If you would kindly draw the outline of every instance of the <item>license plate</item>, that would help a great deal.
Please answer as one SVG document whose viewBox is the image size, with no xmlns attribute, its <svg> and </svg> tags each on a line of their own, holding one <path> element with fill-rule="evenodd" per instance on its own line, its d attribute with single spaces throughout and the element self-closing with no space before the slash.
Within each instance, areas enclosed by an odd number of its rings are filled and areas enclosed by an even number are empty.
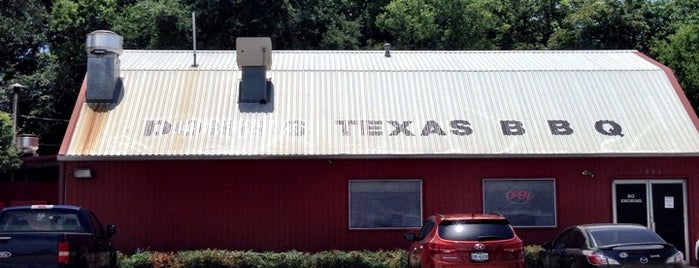
<svg viewBox="0 0 699 268">
<path fill-rule="evenodd" d="M 471 260 L 475 262 L 482 262 L 487 261 L 489 260 L 489 256 L 487 252 L 474 252 L 472 253 L 471 254 Z"/>
</svg>

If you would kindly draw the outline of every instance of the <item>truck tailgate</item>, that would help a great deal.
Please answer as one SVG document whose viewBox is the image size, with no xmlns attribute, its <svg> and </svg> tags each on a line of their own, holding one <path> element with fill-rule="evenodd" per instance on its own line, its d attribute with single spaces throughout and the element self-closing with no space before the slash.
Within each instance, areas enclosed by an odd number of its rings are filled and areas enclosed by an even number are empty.
<svg viewBox="0 0 699 268">
<path fill-rule="evenodd" d="M 58 246 L 58 242 L 63 239 L 63 234 L 53 233 L 46 233 L 29 232 L 25 233 L 4 233 L 0 234 L 0 268 L 19 267 L 57 267 Z"/>
</svg>

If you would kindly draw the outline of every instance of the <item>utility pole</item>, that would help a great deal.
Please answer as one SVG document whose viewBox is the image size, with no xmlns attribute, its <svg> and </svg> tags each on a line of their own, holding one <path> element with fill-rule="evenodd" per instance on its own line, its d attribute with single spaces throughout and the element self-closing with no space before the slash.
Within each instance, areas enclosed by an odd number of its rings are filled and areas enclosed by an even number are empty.
<svg viewBox="0 0 699 268">
<path fill-rule="evenodd" d="M 21 89 L 26 89 L 27 87 L 23 85 L 18 83 L 15 83 L 11 85 L 10 84 L 9 88 L 13 93 L 12 114 L 13 132 L 13 136 L 14 146 L 17 147 L 17 125 L 18 119 L 17 121 L 18 111 L 18 105 L 19 93 Z"/>
</svg>

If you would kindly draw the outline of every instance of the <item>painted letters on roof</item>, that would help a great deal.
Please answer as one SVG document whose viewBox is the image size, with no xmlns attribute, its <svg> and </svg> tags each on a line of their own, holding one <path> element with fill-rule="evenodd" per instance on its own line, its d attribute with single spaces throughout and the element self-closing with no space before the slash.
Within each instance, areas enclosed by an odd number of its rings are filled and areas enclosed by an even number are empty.
<svg viewBox="0 0 699 268">
<path fill-rule="evenodd" d="M 390 57 L 384 57 L 384 51 L 272 51 L 272 69 L 265 74 L 273 86 L 272 101 L 266 105 L 238 103 L 241 72 L 236 64 L 236 51 L 197 51 L 197 67 L 192 67 L 192 53 L 188 51 L 143 51 L 125 50 L 120 57 L 123 88 L 119 101 L 108 106 L 84 103 L 84 85 L 59 156 L 63 160 L 90 158 L 253 158 L 300 157 L 495 157 L 699 155 L 699 121 L 670 73 L 657 63 L 635 51 L 393 51 Z"/>
</svg>

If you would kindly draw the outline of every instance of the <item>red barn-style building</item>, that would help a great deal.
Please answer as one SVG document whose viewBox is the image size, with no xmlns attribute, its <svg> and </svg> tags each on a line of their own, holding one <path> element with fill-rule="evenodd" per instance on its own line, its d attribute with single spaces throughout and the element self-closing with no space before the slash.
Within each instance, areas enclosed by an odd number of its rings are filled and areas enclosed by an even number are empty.
<svg viewBox="0 0 699 268">
<path fill-rule="evenodd" d="M 88 36 L 88 69 L 58 158 L 60 169 L 60 202 L 91 207 L 105 222 L 118 224 L 115 246 L 127 253 L 139 248 L 162 250 L 214 248 L 284 251 L 294 249 L 303 251 L 407 248 L 402 233 L 421 227 L 424 218 L 435 213 L 472 212 L 498 212 L 508 217 L 526 244 L 541 244 L 569 225 L 599 222 L 636 222 L 649 226 L 685 252 L 686 259 L 694 261 L 693 246 L 699 235 L 699 142 L 699 121 L 670 69 L 636 51 L 397 51 L 273 51 L 269 38 L 238 38 L 236 51 L 163 51 L 121 50 L 121 36 L 102 30 Z"/>
</svg>

